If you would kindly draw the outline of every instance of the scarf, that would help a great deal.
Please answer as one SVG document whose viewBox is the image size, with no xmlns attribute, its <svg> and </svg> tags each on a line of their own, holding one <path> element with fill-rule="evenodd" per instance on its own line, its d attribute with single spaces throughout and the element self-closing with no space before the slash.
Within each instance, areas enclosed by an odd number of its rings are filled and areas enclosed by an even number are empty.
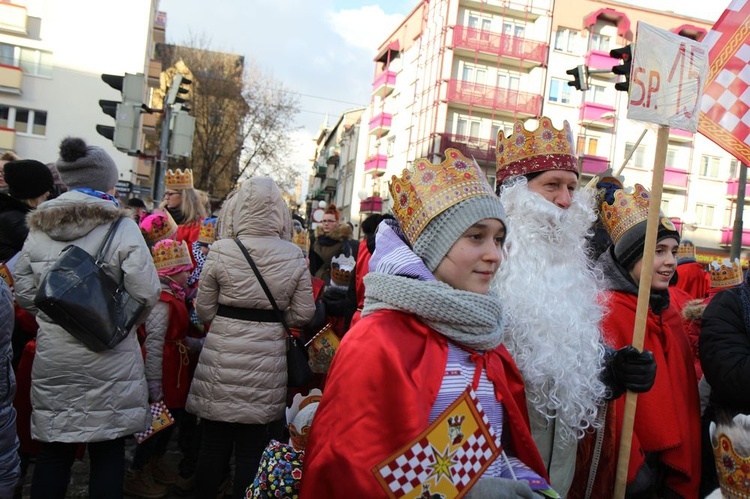
<svg viewBox="0 0 750 499">
<path fill-rule="evenodd" d="M 486 295 L 458 290 L 445 283 L 436 280 L 424 263 L 408 246 L 400 236 L 401 230 L 388 220 L 382 222 L 378 229 L 376 248 L 370 262 L 371 272 L 364 278 L 365 288 L 365 303 L 362 315 L 364 317 L 378 310 L 396 310 L 413 314 L 421 319 L 424 323 L 458 344 L 476 350 L 492 350 L 502 343 L 503 330 L 502 309 L 498 296 L 492 292 Z"/>
<path fill-rule="evenodd" d="M 165 208 L 170 214 L 177 225 L 181 225 L 185 222 L 186 218 L 184 214 L 180 208 L 171 208 L 167 206 Z"/>
<path fill-rule="evenodd" d="M 88 195 L 113 202 L 115 206 L 119 208 L 120 204 L 118 200 L 113 196 L 105 192 L 99 191 L 91 188 L 85 187 L 73 189 L 73 190 L 81 192 Z"/>
<path fill-rule="evenodd" d="M 163 284 L 167 284 L 170 290 L 175 297 L 184 302 L 186 298 L 186 289 L 182 286 L 171 279 L 167 274 L 166 276 L 160 276 L 160 280 Z"/>
</svg>

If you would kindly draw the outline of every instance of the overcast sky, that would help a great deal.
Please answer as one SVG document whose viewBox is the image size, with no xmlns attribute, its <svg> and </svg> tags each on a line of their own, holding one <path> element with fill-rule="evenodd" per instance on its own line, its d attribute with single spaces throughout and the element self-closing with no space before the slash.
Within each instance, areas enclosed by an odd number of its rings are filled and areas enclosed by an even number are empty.
<svg viewBox="0 0 750 499">
<path fill-rule="evenodd" d="M 327 117 L 329 124 L 333 124 L 344 110 L 368 105 L 374 70 L 373 58 L 377 48 L 417 4 L 417 0 L 381 0 L 377 2 L 362 0 L 214 0 L 209 8 L 206 0 L 161 0 L 159 9 L 167 13 L 167 43 L 182 44 L 197 38 L 206 39 L 212 50 L 239 54 L 253 60 L 263 69 L 270 72 L 290 91 L 296 93 L 301 111 L 298 116 L 300 152 L 295 161 L 306 172 L 313 149 L 311 140 Z M 658 0 L 659 7 L 715 22 L 729 3 L 729 0 Z M 653 0 L 630 0 L 626 3 L 646 6 L 654 4 Z"/>
</svg>

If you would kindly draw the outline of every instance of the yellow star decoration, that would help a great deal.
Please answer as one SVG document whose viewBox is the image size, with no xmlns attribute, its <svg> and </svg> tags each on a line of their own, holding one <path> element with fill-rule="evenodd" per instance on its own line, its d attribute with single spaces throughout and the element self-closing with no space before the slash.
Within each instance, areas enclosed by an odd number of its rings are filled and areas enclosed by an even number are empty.
<svg viewBox="0 0 750 499">
<path fill-rule="evenodd" d="M 452 483 L 452 475 L 451 468 L 454 464 L 455 452 L 451 453 L 448 446 L 446 446 L 444 453 L 441 454 L 435 447 L 432 447 L 435 458 L 435 462 L 430 464 L 433 466 L 430 474 L 430 478 L 435 477 L 434 483 L 437 484 L 443 475 Z"/>
</svg>

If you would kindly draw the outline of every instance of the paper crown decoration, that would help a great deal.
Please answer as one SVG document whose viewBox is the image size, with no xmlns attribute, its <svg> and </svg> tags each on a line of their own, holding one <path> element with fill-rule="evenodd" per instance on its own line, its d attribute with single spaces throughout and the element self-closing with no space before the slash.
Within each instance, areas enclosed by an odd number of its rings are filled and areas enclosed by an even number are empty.
<svg viewBox="0 0 750 499">
<path fill-rule="evenodd" d="M 709 264 L 709 272 L 711 280 L 711 288 L 724 288 L 737 286 L 743 283 L 743 274 L 739 259 L 735 258 L 734 261 L 725 260 L 721 263 L 713 261 Z"/>
<path fill-rule="evenodd" d="M 333 286 L 348 287 L 356 262 L 353 256 L 338 255 L 332 258 L 330 272 L 332 284 Z"/>
<path fill-rule="evenodd" d="M 292 242 L 296 245 L 302 250 L 303 254 L 307 255 L 309 251 L 309 232 L 303 228 L 300 223 L 298 227 L 296 223 L 293 228 L 293 233 Z"/>
<path fill-rule="evenodd" d="M 14 288 L 14 281 L 11 273 L 9 268 L 3 262 L 0 266 L 0 280 L 5 281 L 8 286 L 12 291 Z"/>
<path fill-rule="evenodd" d="M 550 170 L 566 170 L 578 174 L 578 164 L 573 141 L 573 137 L 569 123 L 564 120 L 562 129 L 555 128 L 549 118 L 542 117 L 536 130 L 530 131 L 525 128 L 522 121 L 516 121 L 513 128 L 513 132 L 509 137 L 505 137 L 503 130 L 498 131 L 496 151 L 496 177 L 498 186 L 507 179 L 522 175 Z"/>
<path fill-rule="evenodd" d="M 475 162 L 465 157 L 456 149 L 446 149 L 445 160 L 437 166 L 424 158 L 416 160 L 413 171 L 404 169 L 400 178 L 393 176 L 390 185 L 390 190 L 393 201 L 393 211 L 409 241 L 413 244 L 430 221 L 442 212 L 460 202 L 473 197 L 495 195 L 480 168 Z"/>
<path fill-rule="evenodd" d="M 177 232 L 178 226 L 168 212 L 158 212 L 146 216 L 140 223 L 141 232 L 148 245 L 152 246 L 162 239 L 170 238 Z"/>
<path fill-rule="evenodd" d="M 682 239 L 678 247 L 676 257 L 678 262 L 683 261 L 696 261 L 696 252 L 695 247 L 692 241 L 687 239 Z"/>
<path fill-rule="evenodd" d="M 647 220 L 650 201 L 650 193 L 641 184 L 636 184 L 633 193 L 627 193 L 623 190 L 614 191 L 614 204 L 602 203 L 600 217 L 614 245 L 627 231 L 639 223 Z M 669 230 L 677 232 L 674 225 L 668 218 L 660 216 L 660 224 Z"/>
<path fill-rule="evenodd" d="M 183 170 L 179 169 L 174 170 L 168 169 L 166 173 L 165 182 L 167 188 L 174 190 L 178 190 L 193 189 L 193 176 L 191 168 Z"/>
<path fill-rule="evenodd" d="M 185 241 L 177 241 L 170 239 L 165 239 L 156 243 L 152 249 L 152 257 L 157 271 L 168 269 L 180 266 L 192 266 L 192 262 L 188 248 Z"/>
<path fill-rule="evenodd" d="M 286 409 L 286 416 L 290 437 L 290 444 L 298 451 L 304 450 L 307 443 L 314 414 L 322 397 L 322 392 L 318 389 L 312 389 L 308 395 L 304 396 L 298 393 L 294 396 L 291 407 Z"/>
<path fill-rule="evenodd" d="M 207 218 L 202 221 L 199 233 L 198 242 L 209 245 L 214 243 L 216 239 L 216 228 L 217 218 Z"/>
<path fill-rule="evenodd" d="M 750 497 L 750 448 L 746 448 L 747 442 L 750 438 L 750 416 L 741 414 L 736 416 L 729 424 L 718 424 L 712 422 L 710 426 L 710 436 L 722 497 L 735 499 Z"/>
</svg>

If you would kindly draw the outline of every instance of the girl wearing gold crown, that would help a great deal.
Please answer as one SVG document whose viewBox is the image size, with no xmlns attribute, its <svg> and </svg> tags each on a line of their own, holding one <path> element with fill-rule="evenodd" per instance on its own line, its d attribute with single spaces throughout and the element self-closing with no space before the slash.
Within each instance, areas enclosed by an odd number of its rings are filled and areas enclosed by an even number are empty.
<svg viewBox="0 0 750 499">
<path fill-rule="evenodd" d="M 207 216 L 205 205 L 199 193 L 193 186 L 192 170 L 188 169 L 183 170 L 179 169 L 173 170 L 169 169 L 166 174 L 164 199 L 160 207 L 168 212 L 177 224 L 178 228 L 175 238 L 179 241 L 186 241 L 190 249 L 193 243 L 199 239 L 200 229 L 202 220 Z"/>
<path fill-rule="evenodd" d="M 657 367 L 653 387 L 638 397 L 627 481 L 626 497 L 697 497 L 700 478 L 700 413 L 696 381 L 687 337 L 681 332 L 673 332 L 663 317 L 669 305 L 669 283 L 677 269 L 676 255 L 680 236 L 669 219 L 661 216 L 652 270 L 642 267 L 650 193 L 637 184 L 632 195 L 618 189 L 601 207 L 601 217 L 612 240 L 611 247 L 599 257 L 598 266 L 605 276 L 608 290 L 603 298 L 608 310 L 602 322 L 603 335 L 611 346 L 618 349 L 632 344 L 640 278 L 646 272 L 653 273 L 643 350 L 652 352 Z M 604 431 L 605 438 L 592 497 L 610 497 L 614 488 L 615 461 L 618 452 L 625 400 L 621 397 L 609 403 L 607 425 Z M 631 347 L 633 357 L 639 352 Z"/>
<path fill-rule="evenodd" d="M 487 417 L 487 423 L 504 442 L 504 452 L 471 479 L 469 494 L 493 491 L 485 497 L 533 497 L 532 490 L 545 490 L 556 497 L 547 484 L 545 468 L 530 434 L 522 379 L 503 344 L 502 306 L 489 287 L 499 265 L 506 231 L 504 210 L 478 166 L 454 149 L 447 149 L 445 162 L 435 165 L 424 159 L 417 161 L 413 172 L 405 170 L 400 179 L 393 177 L 391 189 L 397 223 L 391 220 L 381 223 L 365 284 L 365 304 L 361 320 L 348 332 L 334 358 L 308 443 L 302 482 L 302 497 L 384 497 L 385 479 L 378 465 L 416 444 L 428 429 L 444 420 L 451 406 L 470 387 L 476 392 Z M 411 484 L 413 494 L 436 492 L 435 488 L 447 486 L 435 461 L 428 465 L 421 483 Z M 446 419 L 451 428 L 464 422 L 462 417 Z M 452 435 L 459 439 L 464 435 L 454 429 Z M 454 484 L 452 471 L 446 477 Z"/>
</svg>

